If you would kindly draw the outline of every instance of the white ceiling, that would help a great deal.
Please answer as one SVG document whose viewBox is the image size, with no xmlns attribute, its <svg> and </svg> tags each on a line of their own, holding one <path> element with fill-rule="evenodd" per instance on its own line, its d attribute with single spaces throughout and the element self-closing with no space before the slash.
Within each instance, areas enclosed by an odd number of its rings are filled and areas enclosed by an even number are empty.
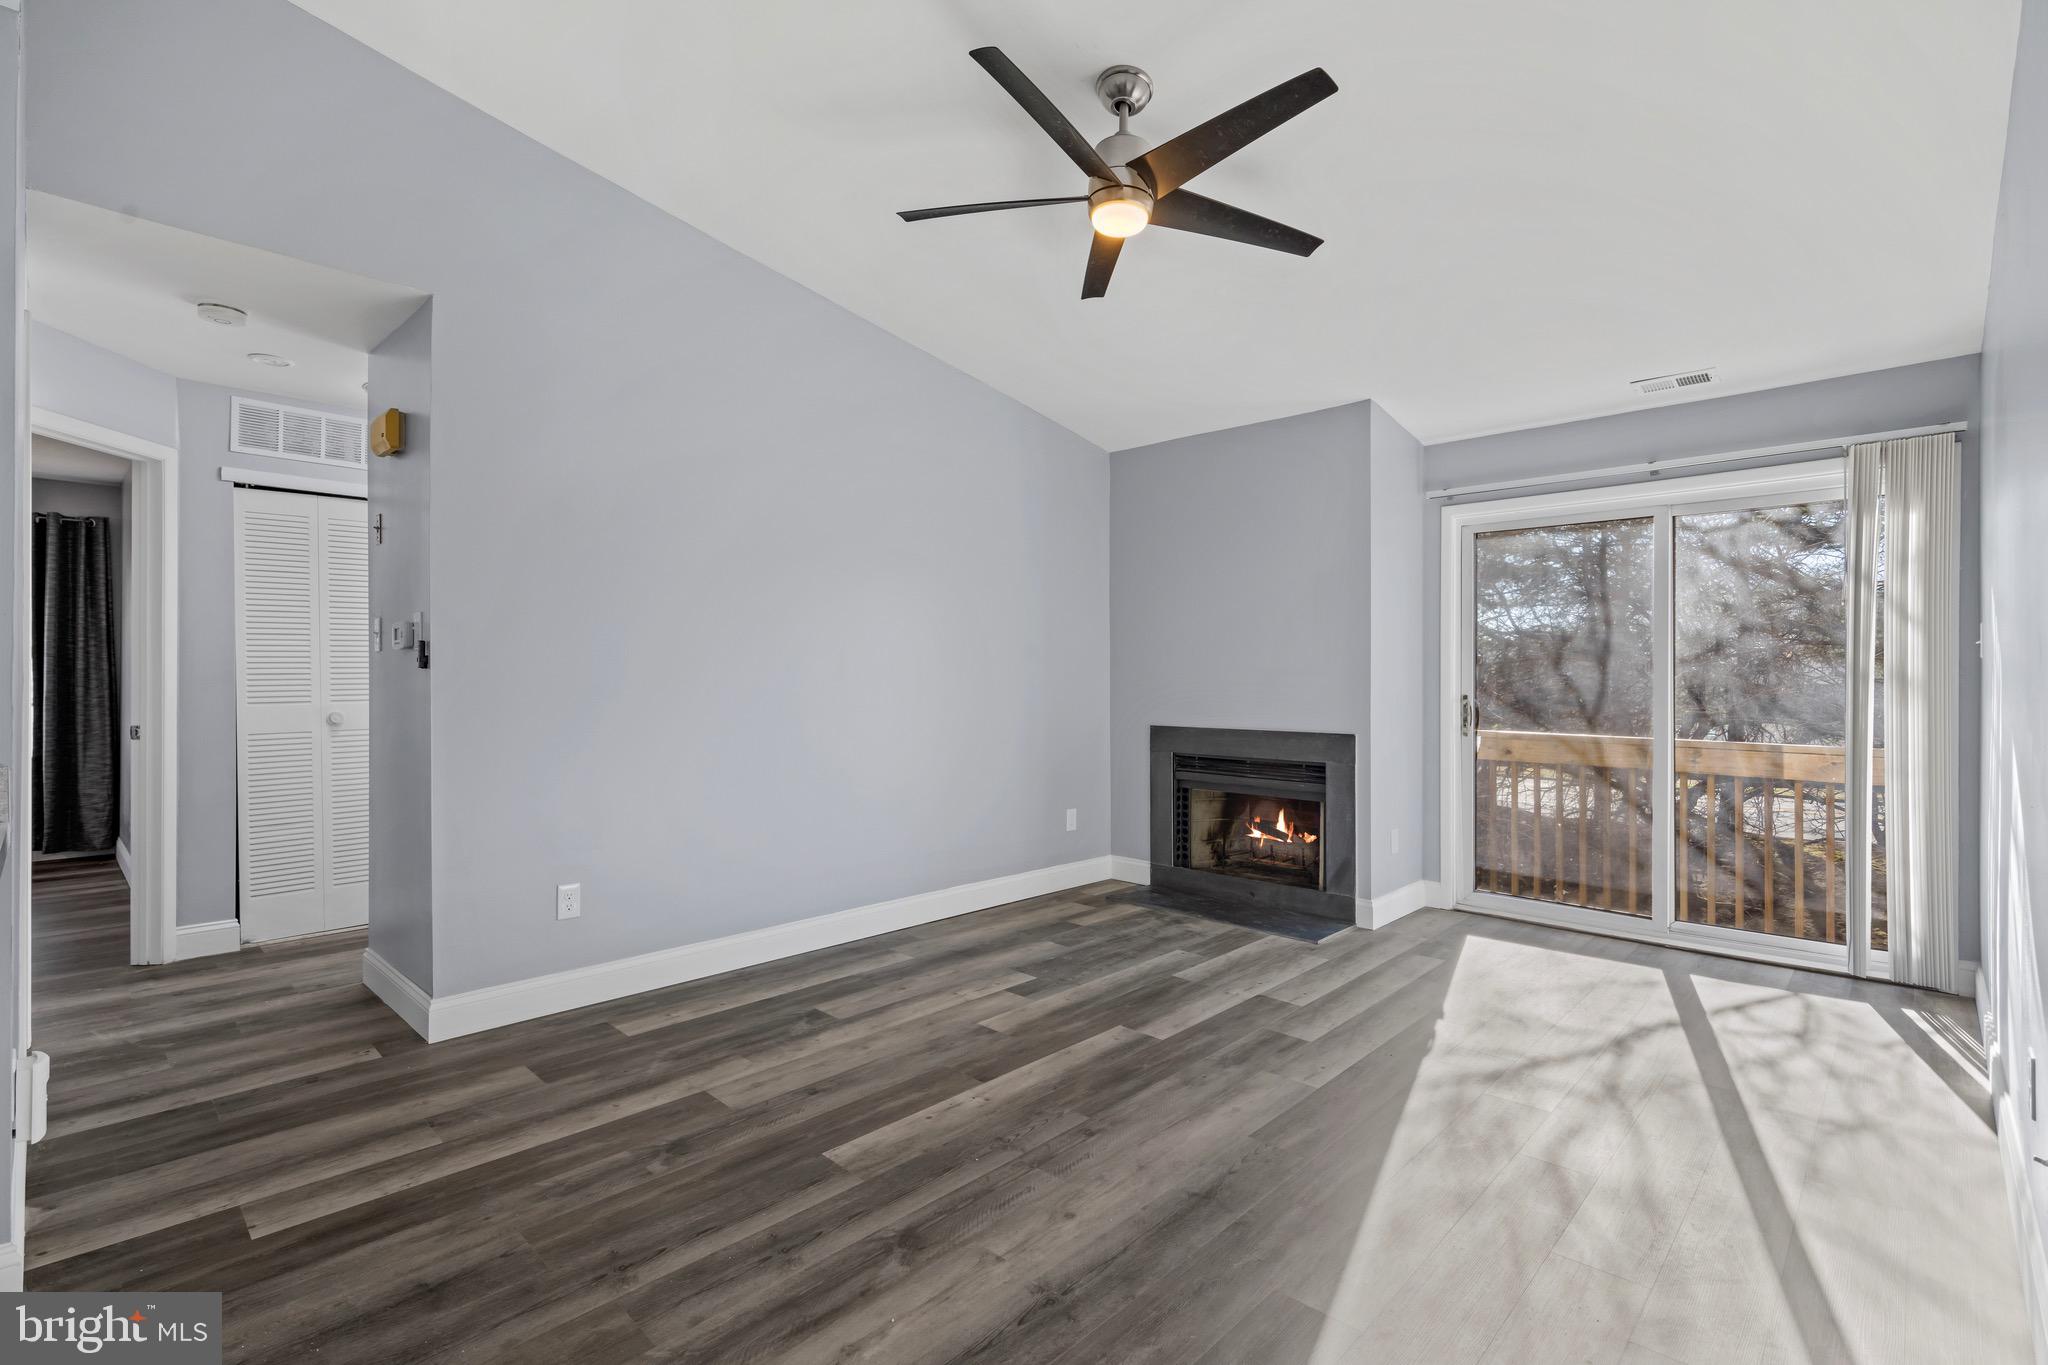
<svg viewBox="0 0 2048 1365">
<path fill-rule="evenodd" d="M 904 0 L 880 6 L 829 0 L 664 4 L 643 0 L 296 1 L 472 104 L 1110 449 L 1373 397 L 1428 441 L 1680 401 L 1636 397 L 1630 379 L 1718 365 L 1724 394 L 1964 353 L 1979 347 L 2019 0 L 1571 0 L 1265 0 L 1036 0 Z M 980 44 L 1000 45 L 1093 140 L 1114 129 L 1091 92 L 1094 73 L 1117 61 L 1147 67 L 1158 93 L 1133 129 L 1156 143 L 1312 65 L 1329 69 L 1340 93 L 1200 178 L 1193 188 L 1326 237 L 1310 260 L 1153 228 L 1128 245 L 1106 300 L 1078 298 L 1089 236 L 1081 205 L 903 224 L 898 208 L 1081 192 L 1080 174 L 966 54 Z"/>
<path fill-rule="evenodd" d="M 29 194 L 26 264 L 30 312 L 37 320 L 168 374 L 223 386 L 360 409 L 369 352 L 417 307 L 424 294 L 39 192 Z M 245 326 L 227 328 L 200 319 L 195 306 L 201 301 L 225 302 L 250 314 Z M 268 352 L 294 361 L 288 369 L 261 366 L 246 359 L 249 352 Z"/>
</svg>

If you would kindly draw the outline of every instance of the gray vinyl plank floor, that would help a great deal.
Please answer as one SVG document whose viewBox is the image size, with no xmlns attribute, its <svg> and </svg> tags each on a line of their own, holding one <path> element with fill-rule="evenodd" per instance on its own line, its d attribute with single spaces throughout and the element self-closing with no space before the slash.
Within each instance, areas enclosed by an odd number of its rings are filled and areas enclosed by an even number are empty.
<svg viewBox="0 0 2048 1365">
<path fill-rule="evenodd" d="M 111 864 L 65 863 L 36 878 L 36 1044 L 53 1055 L 51 1135 L 29 1159 L 28 1287 L 222 1291 L 230 1361 L 657 1361 L 1310 1362 L 2022 1362 L 2032 1355 L 1970 1006 L 1959 1000 L 1433 910 L 1310 946 L 1133 902 L 1109 882 L 427 1048 L 360 986 L 361 935 L 327 936 L 151 970 L 126 966 L 125 889 Z"/>
</svg>

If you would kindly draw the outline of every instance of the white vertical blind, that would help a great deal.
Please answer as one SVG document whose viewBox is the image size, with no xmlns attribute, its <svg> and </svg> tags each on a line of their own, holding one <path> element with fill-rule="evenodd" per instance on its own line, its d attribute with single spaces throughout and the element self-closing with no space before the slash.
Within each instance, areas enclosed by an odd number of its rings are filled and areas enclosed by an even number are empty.
<svg viewBox="0 0 2048 1365">
<path fill-rule="evenodd" d="M 1957 727 L 1957 613 L 1960 585 L 1960 456 L 1955 436 L 1944 434 L 1883 442 L 1886 555 L 1883 650 L 1885 704 L 1888 940 L 1893 980 L 1947 992 L 1960 991 Z"/>
<path fill-rule="evenodd" d="M 1844 903 L 1848 920 L 1849 966 L 1855 975 L 1868 975 L 1870 967 L 1871 881 L 1871 787 L 1873 748 L 1875 740 L 1876 594 L 1883 468 L 1880 444 L 1851 446 L 1847 462 L 1847 545 L 1846 586 L 1849 693 L 1845 739 L 1846 846 L 1844 850 Z"/>
</svg>

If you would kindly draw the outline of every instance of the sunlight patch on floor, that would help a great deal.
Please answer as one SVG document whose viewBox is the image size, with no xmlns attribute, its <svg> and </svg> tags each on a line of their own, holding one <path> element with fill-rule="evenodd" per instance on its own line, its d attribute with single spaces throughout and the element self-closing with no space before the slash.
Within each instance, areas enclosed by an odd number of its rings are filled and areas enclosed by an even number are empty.
<svg viewBox="0 0 2048 1365">
<path fill-rule="evenodd" d="M 1954 1017 L 1887 988 L 1819 994 L 1792 988 L 1815 978 L 1667 952 L 1641 961 L 1520 940 L 1572 937 L 1507 929 L 1465 937 L 1433 1035 L 1368 1191 L 1332 1193 L 1361 1204 L 1342 1264 L 1310 1278 L 1302 1300 L 1329 1317 L 1312 1359 L 1318 1362 L 1620 1360 L 1632 1349 L 1692 1365 L 1817 1359 L 2022 1361 L 2030 1357 L 1993 1136 L 1971 1104 L 1967 1076 L 1980 1070 Z M 1911 1044 L 1895 1025 L 1903 1018 L 1930 1041 Z"/>
</svg>

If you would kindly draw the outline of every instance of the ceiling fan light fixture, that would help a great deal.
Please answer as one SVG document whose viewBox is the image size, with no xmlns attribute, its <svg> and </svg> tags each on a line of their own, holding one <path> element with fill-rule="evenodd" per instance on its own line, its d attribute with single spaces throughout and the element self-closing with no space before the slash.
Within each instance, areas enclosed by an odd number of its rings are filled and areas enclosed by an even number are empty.
<svg viewBox="0 0 2048 1365">
<path fill-rule="evenodd" d="M 968 53 L 1087 177 L 1088 194 L 957 204 L 898 212 L 908 222 L 1075 202 L 1086 198 L 1093 230 L 1081 294 L 1083 300 L 1103 297 L 1125 240 L 1152 225 L 1306 257 L 1323 244 L 1321 238 L 1183 188 L 1185 183 L 1336 92 L 1336 84 L 1322 68 L 1313 68 L 1154 148 L 1129 130 L 1130 119 L 1150 103 L 1152 80 L 1142 69 L 1126 65 L 1108 68 L 1097 77 L 1097 96 L 1118 121 L 1117 131 L 1093 145 L 1001 49 L 985 45 Z"/>
<path fill-rule="evenodd" d="M 1148 225 L 1151 219 L 1152 197 L 1137 187 L 1128 185 L 1115 185 L 1096 190 L 1090 197 L 1090 219 L 1094 231 L 1103 236 L 1120 239 L 1134 236 Z"/>
</svg>

